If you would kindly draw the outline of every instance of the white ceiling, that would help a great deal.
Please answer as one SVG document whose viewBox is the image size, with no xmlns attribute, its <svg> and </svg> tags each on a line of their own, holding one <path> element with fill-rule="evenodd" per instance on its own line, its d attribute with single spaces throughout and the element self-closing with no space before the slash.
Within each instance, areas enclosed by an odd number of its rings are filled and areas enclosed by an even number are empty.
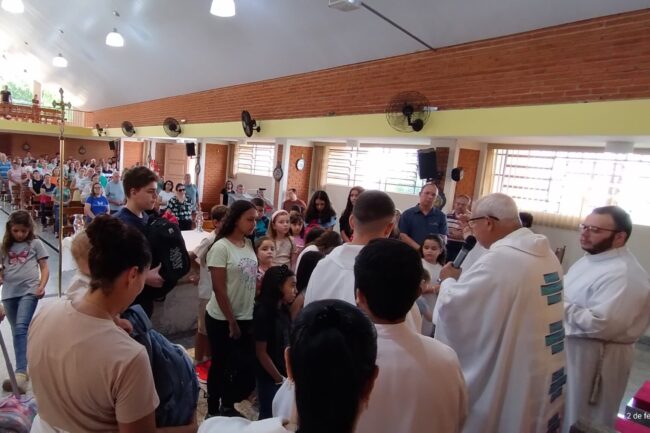
<svg viewBox="0 0 650 433">
<path fill-rule="evenodd" d="M 209 14 L 210 0 L 55 0 L 23 0 L 27 11 L 21 15 L 13 15 L 0 9 L 0 51 L 10 60 L 0 63 L 0 81 L 15 75 L 12 71 L 32 77 L 47 85 L 62 86 L 82 109 L 91 110 L 322 69 L 423 50 L 422 46 L 364 9 L 346 13 L 327 8 L 328 0 L 236 0 L 237 14 L 234 18 L 219 18 Z M 650 0 L 367 0 L 366 3 L 436 48 L 606 15 L 650 7 Z M 105 35 L 115 26 L 125 37 L 125 48 L 114 48 L 104 45 Z M 51 60 L 59 51 L 70 61 L 67 69 L 58 69 L 51 66 Z M 113 18 L 112 10 L 118 10 L 122 17 Z"/>
</svg>

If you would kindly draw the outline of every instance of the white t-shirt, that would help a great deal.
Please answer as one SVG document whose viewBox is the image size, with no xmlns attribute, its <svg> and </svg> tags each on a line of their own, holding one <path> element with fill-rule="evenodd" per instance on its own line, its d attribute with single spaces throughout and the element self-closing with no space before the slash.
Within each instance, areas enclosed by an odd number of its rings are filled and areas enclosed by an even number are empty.
<svg viewBox="0 0 650 433">
<path fill-rule="evenodd" d="M 169 192 L 163 191 L 161 191 L 159 195 L 161 202 L 160 209 L 165 209 L 170 199 L 175 196 L 175 192 L 173 191 Z"/>
<path fill-rule="evenodd" d="M 422 264 L 424 269 L 428 271 L 431 277 L 431 284 L 435 285 L 440 273 L 442 266 L 437 263 L 432 264 L 422 259 Z M 430 311 L 433 313 L 437 299 L 437 294 L 431 293 L 427 293 L 422 295 L 422 297 L 425 301 Z M 433 323 L 424 318 L 423 317 L 422 330 L 422 334 L 427 336 L 431 336 L 433 329 Z"/>
<path fill-rule="evenodd" d="M 207 254 L 207 267 L 226 268 L 226 283 L 227 293 L 235 320 L 252 320 L 255 293 L 257 270 L 257 258 L 249 239 L 245 239 L 245 247 L 239 247 L 235 245 L 226 238 L 222 238 L 214 244 Z M 207 307 L 208 315 L 217 320 L 227 320 L 217 303 L 216 297 L 213 293 Z"/>
<path fill-rule="evenodd" d="M 210 272 L 207 266 L 207 257 L 203 257 L 214 242 L 216 238 L 216 231 L 212 231 L 206 238 L 202 239 L 201 243 L 197 246 L 193 252 L 198 258 L 200 266 L 200 277 L 198 285 L 198 295 L 200 299 L 209 300 L 213 291 L 211 276 Z"/>
</svg>

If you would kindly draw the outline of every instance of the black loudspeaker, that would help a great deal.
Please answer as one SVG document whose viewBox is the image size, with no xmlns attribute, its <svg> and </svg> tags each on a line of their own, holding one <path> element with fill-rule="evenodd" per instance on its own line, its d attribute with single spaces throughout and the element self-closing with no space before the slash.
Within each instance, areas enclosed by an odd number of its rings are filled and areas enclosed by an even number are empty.
<svg viewBox="0 0 650 433">
<path fill-rule="evenodd" d="M 417 153 L 418 159 L 418 163 L 419 175 L 420 179 L 425 179 L 438 180 L 439 174 L 437 163 L 436 150 L 435 148 L 429 148 L 427 149 L 419 149 Z"/>
<path fill-rule="evenodd" d="M 116 146 L 115 141 L 110 141 L 108 142 L 109 146 L 109 149 L 113 151 L 117 150 L 116 149 Z"/>
<path fill-rule="evenodd" d="M 463 179 L 464 174 L 464 170 L 462 167 L 458 167 L 453 169 L 452 168 L 451 175 L 452 180 L 457 182 Z"/>
<path fill-rule="evenodd" d="M 196 147 L 195 149 L 196 143 L 194 142 L 187 142 L 186 145 L 186 154 L 189 158 L 190 157 L 196 156 Z"/>
</svg>

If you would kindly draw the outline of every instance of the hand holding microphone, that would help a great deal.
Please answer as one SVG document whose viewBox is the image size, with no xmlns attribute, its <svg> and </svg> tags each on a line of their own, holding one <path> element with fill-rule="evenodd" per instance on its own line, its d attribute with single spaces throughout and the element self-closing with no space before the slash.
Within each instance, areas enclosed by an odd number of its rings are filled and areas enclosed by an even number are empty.
<svg viewBox="0 0 650 433">
<path fill-rule="evenodd" d="M 461 266 L 464 261 L 469 253 L 474 247 L 476 243 L 476 238 L 473 236 L 468 236 L 461 250 L 454 261 L 446 264 L 440 272 L 439 281 L 441 282 L 447 278 L 451 278 L 458 279 L 461 273 Z"/>
<path fill-rule="evenodd" d="M 461 250 L 456 257 L 452 264 L 453 267 L 459 269 L 469 253 L 474 247 L 477 241 L 475 237 L 470 235 L 466 239 L 463 245 Z"/>
</svg>

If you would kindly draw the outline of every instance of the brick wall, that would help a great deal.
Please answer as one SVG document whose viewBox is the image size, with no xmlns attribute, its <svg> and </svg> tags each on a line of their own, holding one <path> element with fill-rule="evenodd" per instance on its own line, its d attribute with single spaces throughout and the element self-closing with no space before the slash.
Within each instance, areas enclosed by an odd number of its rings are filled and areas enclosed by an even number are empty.
<svg viewBox="0 0 650 433">
<path fill-rule="evenodd" d="M 137 163 L 143 164 L 143 149 L 144 143 L 139 141 L 125 141 L 122 150 L 124 154 L 123 160 L 124 168 L 127 169 L 132 167 Z"/>
<path fill-rule="evenodd" d="M 455 197 L 464 194 L 472 198 L 474 197 L 476 177 L 478 170 L 480 151 L 478 150 L 464 149 L 460 149 L 458 164 L 458 167 L 462 167 L 464 170 L 464 175 L 463 179 L 457 182 L 455 190 Z"/>
<path fill-rule="evenodd" d="M 203 193 L 201 202 L 210 206 L 221 203 L 221 197 L 220 193 L 225 185 L 227 173 L 226 174 L 227 165 L 228 145 L 214 144 L 206 143 L 205 160 L 204 184 L 202 186 Z M 209 211 L 210 209 L 204 207 L 203 211 Z"/>
<path fill-rule="evenodd" d="M 290 146 L 289 168 L 287 184 L 287 188 L 295 188 L 299 199 L 307 202 L 309 198 L 309 184 L 311 171 L 311 167 L 313 151 L 313 147 L 306 147 Z M 296 168 L 296 161 L 302 157 L 305 161 L 304 170 L 300 171 Z"/>
<path fill-rule="evenodd" d="M 94 113 L 95 121 L 117 128 L 125 118 L 137 125 L 160 125 L 165 117 L 187 118 L 190 123 L 237 121 L 244 106 L 256 118 L 264 120 L 272 119 L 367 113 L 381 113 L 392 96 L 401 91 L 416 90 L 426 95 L 432 105 L 446 109 L 629 99 L 650 97 L 650 9 L 583 21 L 514 35 L 440 49 L 434 52 L 427 51 L 254 83 L 204 91 L 196 93 L 100 110 Z"/>
<path fill-rule="evenodd" d="M 58 137 L 24 134 L 0 134 L 0 151 L 11 156 L 15 156 L 24 157 L 27 152 L 23 150 L 23 144 L 28 143 L 30 147 L 30 153 L 34 158 L 47 155 L 52 157 L 59 152 L 59 142 Z M 113 151 L 110 150 L 107 141 L 88 140 L 82 139 L 66 138 L 65 143 L 65 150 L 64 159 L 73 158 L 81 160 L 94 158 L 98 160 L 102 158 L 109 158 L 113 156 Z M 87 152 L 83 155 L 78 152 L 82 145 Z"/>
</svg>

